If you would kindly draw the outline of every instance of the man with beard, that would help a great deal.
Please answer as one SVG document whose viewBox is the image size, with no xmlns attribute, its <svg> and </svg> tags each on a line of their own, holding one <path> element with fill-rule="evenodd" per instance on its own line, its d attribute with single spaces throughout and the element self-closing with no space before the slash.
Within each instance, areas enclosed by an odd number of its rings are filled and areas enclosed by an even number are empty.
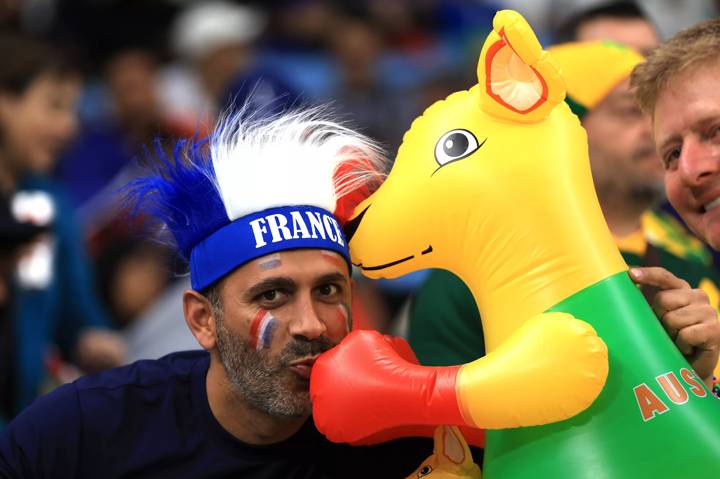
<svg viewBox="0 0 720 479">
<path fill-rule="evenodd" d="M 160 147 L 148 175 L 130 184 L 129 191 L 145 213 L 161 220 L 189 265 L 192 288 L 183 294 L 184 319 L 204 351 L 174 353 L 155 361 L 142 361 L 66 385 L 40 399 L 18 416 L 0 439 L 0 477 L 134 477 L 184 477 L 301 478 L 404 477 L 432 450 L 429 439 L 405 439 L 381 445 L 356 447 L 328 442 L 313 426 L 309 393 L 310 372 L 317 356 L 337 344 L 351 329 L 350 257 L 339 222 L 351 211 L 357 193 L 377 181 L 384 166 L 379 150 L 370 140 L 333 122 L 319 110 L 302 111 L 269 117 L 245 109 L 221 121 L 207 142 L 180 142 L 172 159 L 165 157 Z"/>
<path fill-rule="evenodd" d="M 562 44 L 548 49 L 565 77 L 567 92 L 566 101 L 578 116 L 587 133 L 589 155 L 595 188 L 606 221 L 626 262 L 631 266 L 644 267 L 631 269 L 630 274 L 638 284 L 671 337 L 709 387 L 712 386 L 713 371 L 718 360 L 717 349 L 720 344 L 720 326 L 717 321 L 720 279 L 709 263 L 711 256 L 698 240 L 686 233 L 674 217 L 656 207 L 663 198 L 663 170 L 652 141 L 650 120 L 639 108 L 630 89 L 629 77 L 634 67 L 644 60 L 640 54 L 626 46 L 606 41 L 587 41 Z M 437 366 L 463 364 L 484 355 L 484 341 L 480 318 L 472 295 L 460 279 L 445 271 L 434 271 L 416 295 L 410 309 L 409 340 L 421 363 Z"/>
</svg>

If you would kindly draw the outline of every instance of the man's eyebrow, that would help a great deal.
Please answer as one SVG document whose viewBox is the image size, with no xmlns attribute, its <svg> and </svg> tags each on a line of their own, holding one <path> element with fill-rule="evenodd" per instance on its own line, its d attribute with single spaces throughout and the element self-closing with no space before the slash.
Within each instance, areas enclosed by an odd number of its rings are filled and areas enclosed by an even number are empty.
<svg viewBox="0 0 720 479">
<path fill-rule="evenodd" d="M 324 284 L 336 282 L 340 282 L 347 283 L 348 281 L 346 276 L 338 272 L 334 272 L 332 273 L 326 274 L 318 278 L 316 281 L 317 284 Z"/>
<path fill-rule="evenodd" d="M 717 120 L 718 113 L 710 112 L 700 116 L 700 118 L 694 121 L 690 128 L 691 131 L 696 132 L 704 130 L 709 125 L 713 123 Z M 659 142 L 658 152 L 661 154 L 670 144 L 677 143 L 682 144 L 683 138 L 681 134 L 676 133 L 665 139 Z"/>
<path fill-rule="evenodd" d="M 719 115 L 715 112 L 710 112 L 701 116 L 699 120 L 696 123 L 696 129 L 703 130 L 709 126 L 713 126 L 717 121 Z"/>
<path fill-rule="evenodd" d="M 260 294 L 273 289 L 281 289 L 290 291 L 294 291 L 296 288 L 296 284 L 292 279 L 285 277 L 268 277 L 253 285 L 247 289 L 244 296 L 248 299 L 252 299 Z"/>
</svg>

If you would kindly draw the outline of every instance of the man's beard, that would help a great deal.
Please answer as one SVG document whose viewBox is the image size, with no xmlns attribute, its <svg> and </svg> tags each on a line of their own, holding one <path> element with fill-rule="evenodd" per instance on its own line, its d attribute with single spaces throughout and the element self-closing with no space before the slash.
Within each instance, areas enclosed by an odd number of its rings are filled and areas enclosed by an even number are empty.
<svg viewBox="0 0 720 479">
<path fill-rule="evenodd" d="M 216 314 L 218 352 L 228 378 L 235 391 L 251 406 L 271 416 L 286 417 L 303 417 L 311 414 L 312 408 L 309 396 L 309 382 L 295 375 L 287 368 L 292 362 L 322 353 L 336 345 L 324 337 L 313 340 L 309 340 L 301 337 L 294 338 L 284 347 L 276 358 L 272 358 L 266 350 L 255 350 L 248 341 L 225 328 L 222 314 Z M 292 386 L 293 380 L 302 387 Z M 307 388 L 301 382 L 307 382 Z"/>
</svg>

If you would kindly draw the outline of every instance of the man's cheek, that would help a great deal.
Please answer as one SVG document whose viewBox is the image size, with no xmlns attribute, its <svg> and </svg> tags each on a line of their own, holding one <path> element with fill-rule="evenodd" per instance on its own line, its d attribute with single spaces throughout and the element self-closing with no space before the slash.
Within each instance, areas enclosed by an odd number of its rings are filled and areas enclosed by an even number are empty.
<svg viewBox="0 0 720 479">
<path fill-rule="evenodd" d="M 665 185 L 666 195 L 668 200 L 678 213 L 682 214 L 686 214 L 684 206 L 684 203 L 681 189 L 673 177 L 671 173 L 665 172 Z"/>
<path fill-rule="evenodd" d="M 350 329 L 351 315 L 349 307 L 346 305 L 341 303 L 334 306 L 328 311 L 326 320 L 327 336 L 332 340 L 339 341 L 349 333 Z"/>
<path fill-rule="evenodd" d="M 260 309 L 254 317 L 251 323 L 249 333 L 249 339 L 250 347 L 256 350 L 268 349 L 271 347 L 274 335 L 278 325 L 278 321 L 273 314 L 266 310 Z"/>
<path fill-rule="evenodd" d="M 713 211 L 705 214 L 709 216 L 704 222 L 703 229 L 698 236 L 709 244 L 714 250 L 720 250 L 720 211 Z"/>
</svg>

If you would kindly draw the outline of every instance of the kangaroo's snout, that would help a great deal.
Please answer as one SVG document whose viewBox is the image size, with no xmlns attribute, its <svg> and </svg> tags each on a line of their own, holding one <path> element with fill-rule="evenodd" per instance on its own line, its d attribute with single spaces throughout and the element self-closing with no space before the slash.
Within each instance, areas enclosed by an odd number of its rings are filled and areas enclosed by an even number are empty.
<svg viewBox="0 0 720 479">
<path fill-rule="evenodd" d="M 369 208 L 370 206 L 369 204 L 363 211 L 354 218 L 346 223 L 343 228 L 343 231 L 345 235 L 346 239 L 349 244 L 358 228 L 361 222 L 363 217 Z"/>
</svg>

